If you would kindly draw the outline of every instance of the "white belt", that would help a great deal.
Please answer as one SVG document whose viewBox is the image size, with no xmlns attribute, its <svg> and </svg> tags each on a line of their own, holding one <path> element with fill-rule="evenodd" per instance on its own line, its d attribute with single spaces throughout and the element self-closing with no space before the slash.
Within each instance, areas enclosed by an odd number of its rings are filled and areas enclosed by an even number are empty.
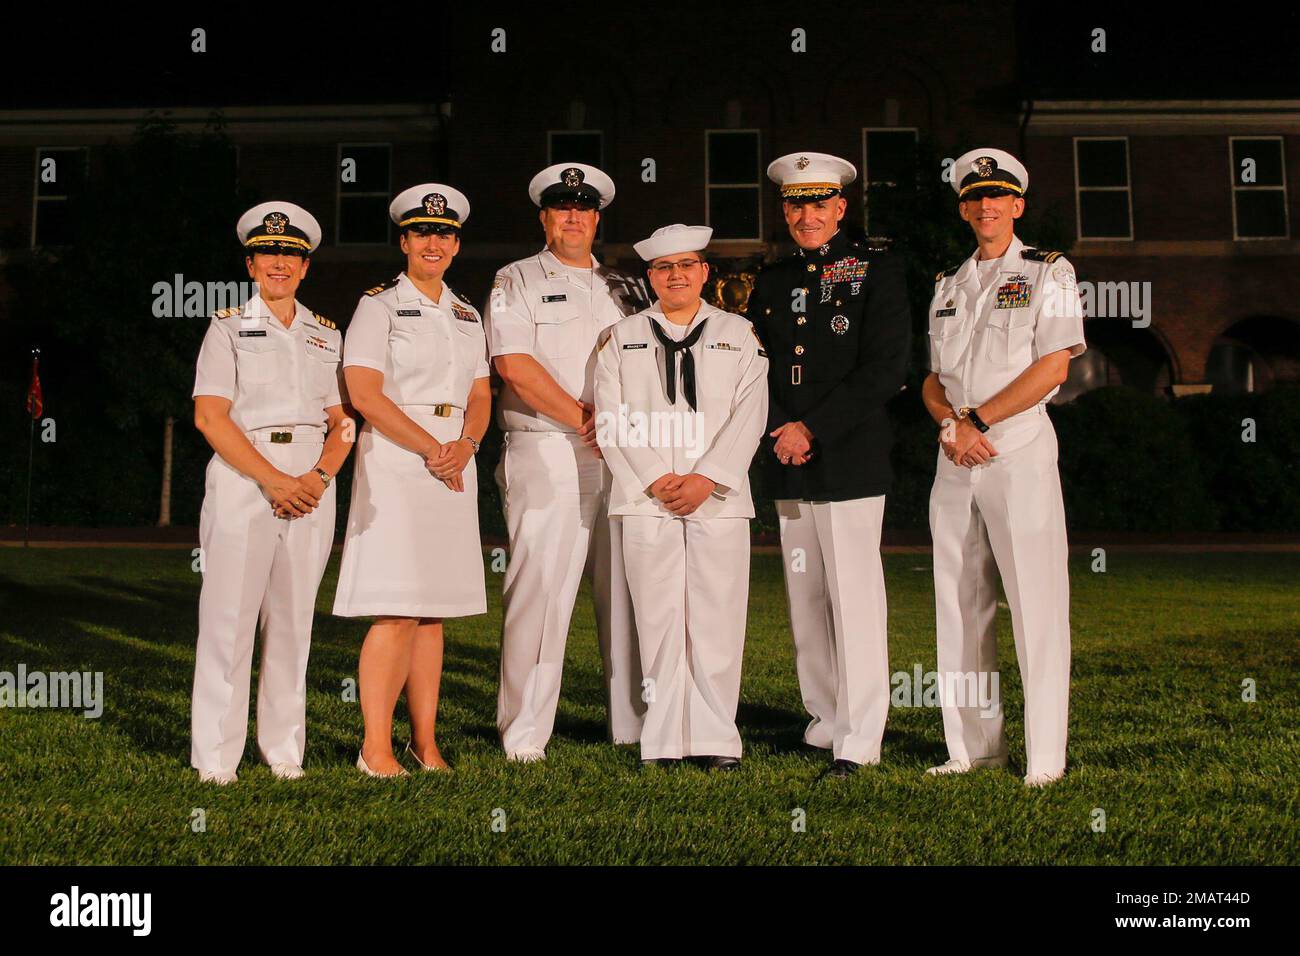
<svg viewBox="0 0 1300 956">
<path fill-rule="evenodd" d="M 303 444 L 323 444 L 326 430 L 321 426 L 298 425 L 294 426 L 273 426 L 246 431 L 245 435 L 251 442 L 262 442 L 280 444 L 296 443 Z"/>
</svg>

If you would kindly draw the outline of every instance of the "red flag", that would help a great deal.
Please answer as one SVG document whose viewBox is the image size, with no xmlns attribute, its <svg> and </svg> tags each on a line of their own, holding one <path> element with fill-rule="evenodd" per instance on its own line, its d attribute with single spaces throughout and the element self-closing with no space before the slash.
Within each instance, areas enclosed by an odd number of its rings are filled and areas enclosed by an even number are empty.
<svg viewBox="0 0 1300 956">
<path fill-rule="evenodd" d="M 33 419 L 37 419 L 41 417 L 43 409 L 43 401 L 38 369 L 39 356 L 33 356 L 32 377 L 26 400 L 26 409 Z"/>
</svg>

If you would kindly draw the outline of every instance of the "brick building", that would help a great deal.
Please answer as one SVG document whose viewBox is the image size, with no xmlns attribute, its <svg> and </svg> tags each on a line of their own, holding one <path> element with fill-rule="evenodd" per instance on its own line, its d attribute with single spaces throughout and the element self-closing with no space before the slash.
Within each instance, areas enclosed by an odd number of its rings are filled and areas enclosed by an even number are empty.
<svg viewBox="0 0 1300 956">
<path fill-rule="evenodd" d="M 772 157 L 803 148 L 845 155 L 860 168 L 849 211 L 872 235 L 887 232 L 864 199 L 863 187 L 940 176 L 941 168 L 917 168 L 918 140 L 951 157 L 981 142 L 1017 152 L 1032 172 L 1029 201 L 1062 210 L 1074 241 L 1067 251 L 1095 300 L 1086 332 L 1093 347 L 1060 398 L 1106 382 L 1166 393 L 1257 390 L 1300 377 L 1299 243 L 1290 232 L 1300 210 L 1289 187 L 1300 162 L 1300 99 L 1153 100 L 1040 97 L 1023 74 L 1012 31 L 999 38 L 1008 46 L 999 57 L 952 32 L 966 5 L 940 4 L 925 10 L 867 5 L 830 20 L 809 10 L 749 16 L 708 7 L 690 13 L 689 38 L 674 30 L 666 46 L 653 11 L 639 11 L 630 22 L 583 21 L 581 43 L 553 43 L 531 22 L 483 14 L 457 23 L 444 74 L 435 82 L 403 85 L 403 73 L 355 83 L 346 102 L 276 93 L 267 106 L 211 90 L 208 105 L 160 101 L 153 88 L 134 105 L 95 105 L 93 88 L 57 109 L 0 109 L 0 254 L 19 257 L 39 245 L 57 246 L 76 210 L 64 191 L 41 182 L 42 163 L 51 157 L 93 169 L 97 146 L 127 138 L 149 107 L 165 106 L 181 128 L 201 126 L 216 105 L 237 148 L 238 176 L 261 197 L 280 196 L 311 208 L 325 227 L 307 298 L 314 308 L 345 321 L 359 291 L 395 273 L 401 263 L 385 213 L 389 196 L 415 181 L 444 178 L 466 192 L 474 208 L 451 284 L 481 302 L 496 267 L 538 249 L 541 233 L 525 187 L 532 174 L 550 162 L 587 160 L 606 168 L 618 185 L 618 196 L 603 216 L 599 257 L 637 271 L 631 244 L 665 222 L 708 222 L 716 231 L 712 252 L 725 272 L 742 273 L 787 246 L 776 187 L 763 174 Z M 988 15 L 1014 20 L 1015 4 L 991 3 Z M 352 160 L 355 180 L 340 176 Z"/>
</svg>

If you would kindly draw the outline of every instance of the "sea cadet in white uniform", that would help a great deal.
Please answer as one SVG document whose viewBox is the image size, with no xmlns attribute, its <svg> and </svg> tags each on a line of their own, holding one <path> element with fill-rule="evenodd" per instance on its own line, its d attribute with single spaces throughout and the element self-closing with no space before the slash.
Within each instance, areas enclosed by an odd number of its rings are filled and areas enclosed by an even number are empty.
<svg viewBox="0 0 1300 956">
<path fill-rule="evenodd" d="M 546 249 L 498 271 L 484 314 L 493 362 L 503 381 L 497 412 L 505 443 L 495 477 L 502 493 L 510 549 L 503 587 L 503 627 L 497 725 L 507 758 L 517 761 L 543 760 L 558 706 L 565 648 L 574 604 L 584 570 L 590 573 L 607 694 L 609 735 L 616 744 L 639 740 L 643 707 L 631 605 L 622 564 L 619 523 L 607 521 L 606 508 L 610 479 L 591 430 L 595 348 L 601 332 L 649 301 L 632 280 L 600 265 L 591 252 L 600 214 L 616 193 L 612 180 L 596 167 L 575 163 L 551 166 L 535 175 L 528 188 L 546 236 Z"/>
<path fill-rule="evenodd" d="M 614 477 L 609 513 L 622 521 L 622 545 L 634 606 L 648 709 L 640 737 L 643 762 L 675 762 L 687 757 L 701 757 L 714 769 L 738 769 L 743 746 L 736 725 L 747 610 L 750 553 L 749 520 L 754 514 L 747 473 L 767 420 L 767 358 L 749 321 L 706 304 L 699 297 L 709 269 L 702 256 L 713 231 L 709 227 L 677 225 L 661 228 L 634 248 L 649 265 L 650 281 L 660 300 L 655 305 L 618 323 L 599 346 L 596 376 L 597 435 Z"/>
<path fill-rule="evenodd" d="M 961 217 L 971 228 L 979 247 L 969 259 L 938 276 L 930 313 L 930 372 L 922 388 L 926 407 L 940 427 L 937 472 L 929 506 L 934 556 L 939 671 L 956 687 L 996 687 L 987 675 L 996 665 L 995 618 L 999 575 L 1007 597 L 1025 695 L 1026 785 L 1041 786 L 1060 778 L 1066 766 L 1070 641 L 1066 527 L 1057 464 L 1057 439 L 1045 406 L 1067 377 L 1069 360 L 1085 351 L 1082 312 L 1073 266 L 1059 254 L 1028 248 L 1014 234 L 1014 223 L 1023 213 L 1029 173 L 1006 151 L 984 148 L 958 158 L 954 182 Z M 1006 767 L 1007 753 L 1000 700 L 992 708 L 966 691 L 943 701 L 943 719 L 950 760 L 930 774 L 961 773 L 980 766 Z"/>
<path fill-rule="evenodd" d="M 443 277 L 460 248 L 460 231 L 471 210 L 463 193 L 441 183 L 425 183 L 403 191 L 390 204 L 390 216 L 398 226 L 407 269 L 398 277 L 363 294 L 348 328 L 344 353 L 345 374 L 352 403 L 367 421 L 359 433 L 356 470 L 334 610 L 340 616 L 375 616 L 362 648 L 359 666 L 359 692 L 366 733 L 357 768 L 375 777 L 405 774 L 392 749 L 392 716 L 399 693 L 405 688 L 413 735 L 407 751 L 422 770 L 448 770 L 435 739 L 436 716 L 443 655 L 443 619 L 486 613 L 486 594 L 478 519 L 475 455 L 490 418 L 490 394 L 485 333 L 477 311 L 448 287 Z"/>
<path fill-rule="evenodd" d="M 341 337 L 334 323 L 304 307 L 295 297 L 322 233 L 315 217 L 297 205 L 279 201 L 260 204 L 240 217 L 236 232 L 246 251 L 246 268 L 260 291 L 244 305 L 214 314 L 199 353 L 194 393 L 196 426 L 216 452 L 208 466 L 199 530 L 203 576 L 192 705 L 192 764 L 205 782 L 233 783 L 246 741 L 254 633 L 260 622 L 262 654 L 257 705 L 258 751 L 278 778 L 301 778 L 306 735 L 306 674 L 316 594 L 335 533 L 335 493 L 330 484 L 350 450 L 340 372 Z"/>
</svg>

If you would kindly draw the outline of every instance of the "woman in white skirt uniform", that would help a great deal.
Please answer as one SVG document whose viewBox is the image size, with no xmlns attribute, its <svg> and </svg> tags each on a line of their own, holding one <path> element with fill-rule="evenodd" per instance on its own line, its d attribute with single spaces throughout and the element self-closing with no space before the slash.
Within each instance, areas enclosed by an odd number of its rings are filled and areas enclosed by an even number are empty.
<svg viewBox="0 0 1300 956">
<path fill-rule="evenodd" d="M 478 516 L 476 471 L 473 462 L 491 413 L 485 333 L 478 312 L 442 281 L 460 246 L 460 229 L 470 213 L 465 195 L 445 184 L 427 183 L 403 191 L 390 205 L 390 216 L 398 225 L 407 271 L 362 296 L 347 330 L 343 363 L 350 400 L 367 421 L 359 432 L 356 468 L 334 613 L 343 616 L 374 616 L 359 657 L 359 691 L 366 736 L 356 766 L 374 777 L 406 774 L 392 750 L 392 717 L 399 694 L 405 688 L 413 733 L 406 750 L 423 770 L 447 770 L 434 734 L 443 654 L 443 619 L 487 612 Z"/>
<path fill-rule="evenodd" d="M 281 780 L 301 778 L 306 735 L 306 672 L 316 596 L 335 533 L 335 494 L 330 482 L 352 449 L 339 373 L 342 339 L 334 323 L 304 307 L 295 297 L 322 233 L 315 217 L 297 205 L 279 201 L 260 204 L 242 215 L 236 230 L 246 252 L 246 268 L 260 291 L 243 305 L 214 314 L 199 353 L 194 391 L 195 424 L 216 452 L 208 465 L 199 529 L 203 573 L 192 702 L 192 763 L 204 781 L 233 784 L 246 742 L 254 634 L 260 622 L 262 651 L 257 706 L 257 742 L 261 757 Z"/>
</svg>

